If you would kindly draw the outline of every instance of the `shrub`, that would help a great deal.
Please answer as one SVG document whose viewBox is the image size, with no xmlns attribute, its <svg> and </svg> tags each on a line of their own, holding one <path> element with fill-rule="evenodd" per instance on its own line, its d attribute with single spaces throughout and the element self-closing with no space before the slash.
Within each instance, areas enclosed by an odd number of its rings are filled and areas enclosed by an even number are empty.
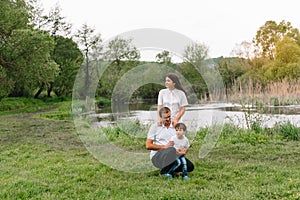
<svg viewBox="0 0 300 200">
<path fill-rule="evenodd" d="M 300 138 L 300 128 L 299 128 L 294 125 L 289 121 L 286 123 L 281 123 L 277 124 L 274 126 L 274 130 L 277 134 L 282 136 L 284 138 L 290 140 L 298 141 Z"/>
</svg>

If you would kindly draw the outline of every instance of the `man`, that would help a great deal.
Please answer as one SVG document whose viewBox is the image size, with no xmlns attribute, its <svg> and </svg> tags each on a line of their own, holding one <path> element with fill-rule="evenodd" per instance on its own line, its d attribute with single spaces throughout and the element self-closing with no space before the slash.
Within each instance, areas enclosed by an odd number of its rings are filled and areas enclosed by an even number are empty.
<svg viewBox="0 0 300 200">
<path fill-rule="evenodd" d="M 168 107 L 164 107 L 159 110 L 159 115 L 162 120 L 162 126 L 158 126 L 157 124 L 153 124 L 150 129 L 148 133 L 146 144 L 146 149 L 151 150 L 150 154 L 150 158 L 154 166 L 161 169 L 160 174 L 166 174 L 172 166 L 176 159 L 177 155 L 186 155 L 186 150 L 178 148 L 176 150 L 169 142 L 171 137 L 176 135 L 176 130 L 171 124 L 171 112 Z M 187 159 L 187 171 L 189 172 L 193 171 L 194 167 L 193 163 Z M 179 173 L 181 171 L 181 167 L 177 167 Z"/>
</svg>

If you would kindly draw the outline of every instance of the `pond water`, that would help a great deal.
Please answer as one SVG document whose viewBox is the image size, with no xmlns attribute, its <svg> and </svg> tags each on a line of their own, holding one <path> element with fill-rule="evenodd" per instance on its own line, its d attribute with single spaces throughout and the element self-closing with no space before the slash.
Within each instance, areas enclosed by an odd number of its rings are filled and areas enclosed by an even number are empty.
<svg viewBox="0 0 300 200">
<path fill-rule="evenodd" d="M 188 106 L 184 115 L 183 120 L 190 128 L 196 130 L 202 127 L 209 127 L 216 124 L 223 124 L 228 122 L 241 127 L 247 128 L 247 121 L 258 121 L 263 126 L 268 127 L 272 127 L 277 123 L 290 122 L 300 128 L 300 105 L 278 106 L 274 106 L 266 107 L 262 113 L 254 107 L 250 106 L 242 106 L 237 104 L 223 103 L 214 103 L 216 104 L 190 105 Z M 156 104 L 135 104 L 133 105 L 128 105 L 126 112 L 111 112 L 109 108 L 100 110 L 91 116 L 96 117 L 97 121 L 93 125 L 97 127 L 106 126 L 123 121 L 128 121 L 139 120 L 143 124 L 153 124 L 157 119 Z"/>
</svg>

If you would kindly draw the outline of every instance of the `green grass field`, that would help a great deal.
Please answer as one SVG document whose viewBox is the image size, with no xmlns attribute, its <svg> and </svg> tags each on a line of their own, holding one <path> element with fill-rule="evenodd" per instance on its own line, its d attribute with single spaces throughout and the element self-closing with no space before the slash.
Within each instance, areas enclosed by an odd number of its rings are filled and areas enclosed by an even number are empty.
<svg viewBox="0 0 300 200">
<path fill-rule="evenodd" d="M 76 134 L 73 121 L 64 113 L 68 110 L 69 103 L 48 103 L 42 102 L 38 104 L 35 103 L 25 109 L 18 108 L 18 111 L 2 111 L 0 115 L 0 199 L 135 199 L 247 199 L 300 199 L 300 144 L 298 140 L 290 139 L 283 134 L 279 134 L 275 131 L 266 133 L 258 133 L 251 131 L 245 131 L 229 126 L 224 129 L 219 141 L 214 149 L 204 158 L 198 158 L 198 152 L 206 130 L 201 130 L 193 142 L 188 157 L 195 163 L 195 170 L 188 175 L 192 178 L 188 181 L 183 181 L 179 178 L 168 180 L 158 175 L 158 170 L 145 173 L 131 173 L 119 171 L 106 166 L 96 159 L 86 149 L 82 142 Z M 135 145 L 142 147 L 145 141 L 136 142 Z M 299 128 L 293 127 L 293 131 L 299 132 Z M 110 130 L 111 134 L 114 134 L 114 130 Z M 122 146 L 122 141 L 117 142 Z"/>
</svg>

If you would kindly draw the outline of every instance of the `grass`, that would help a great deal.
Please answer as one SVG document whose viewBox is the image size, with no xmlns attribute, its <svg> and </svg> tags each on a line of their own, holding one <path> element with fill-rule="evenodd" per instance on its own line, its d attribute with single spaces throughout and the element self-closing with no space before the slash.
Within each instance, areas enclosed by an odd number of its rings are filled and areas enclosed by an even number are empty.
<svg viewBox="0 0 300 200">
<path fill-rule="evenodd" d="M 68 102 L 44 102 L 47 106 L 41 104 L 39 108 L 20 111 L 1 112 L 0 117 L 0 199 L 150 199 L 284 199 L 300 199 L 300 144 L 298 140 L 282 133 L 299 133 L 299 129 L 290 125 L 282 125 L 262 133 L 251 130 L 242 130 L 230 125 L 224 127 L 223 132 L 215 148 L 203 160 L 197 156 L 207 130 L 203 129 L 199 131 L 191 146 L 188 156 L 195 164 L 195 170 L 189 174 L 191 180 L 184 182 L 179 178 L 168 180 L 158 176 L 158 170 L 145 173 L 132 173 L 115 170 L 103 164 L 92 156 L 77 135 L 73 121 L 68 117 L 54 117 L 69 111 Z M 129 136 L 117 129 L 105 129 L 111 141 L 125 148 L 129 148 Z M 137 139 L 132 142 L 139 150 L 144 144 L 143 140 Z M 139 123 L 133 123 L 127 130 L 145 131 L 140 129 L 132 129 Z"/>
</svg>

